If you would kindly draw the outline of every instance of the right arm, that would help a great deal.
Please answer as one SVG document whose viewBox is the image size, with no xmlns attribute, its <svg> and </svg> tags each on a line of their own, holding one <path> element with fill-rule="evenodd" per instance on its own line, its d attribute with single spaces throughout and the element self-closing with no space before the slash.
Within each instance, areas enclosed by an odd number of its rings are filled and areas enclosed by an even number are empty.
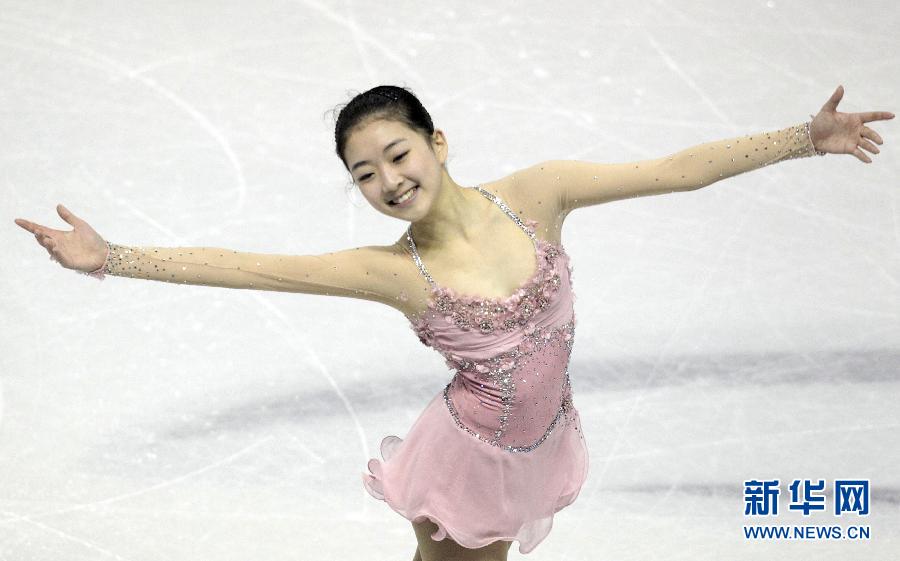
<svg viewBox="0 0 900 561">
<path fill-rule="evenodd" d="M 286 255 L 243 252 L 213 247 L 155 247 L 129 246 L 106 242 L 88 223 L 73 214 L 61 204 L 56 207 L 61 217 L 74 227 L 71 231 L 57 230 L 18 218 L 15 223 L 32 233 L 53 259 L 66 268 L 101 278 L 104 274 L 174 283 L 245 289 L 269 290 L 350 297 L 381 302 L 401 310 L 405 294 L 395 274 L 407 260 L 398 246 L 367 246 L 316 255 Z"/>
<path fill-rule="evenodd" d="M 242 289 L 251 289 L 351 297 L 390 303 L 399 291 L 389 283 L 388 265 L 393 254 L 390 246 L 367 246 L 316 255 L 291 255 L 252 253 L 212 247 L 159 247 L 127 246 L 109 242 L 109 258 L 102 272 L 110 275 L 175 283 Z"/>
</svg>

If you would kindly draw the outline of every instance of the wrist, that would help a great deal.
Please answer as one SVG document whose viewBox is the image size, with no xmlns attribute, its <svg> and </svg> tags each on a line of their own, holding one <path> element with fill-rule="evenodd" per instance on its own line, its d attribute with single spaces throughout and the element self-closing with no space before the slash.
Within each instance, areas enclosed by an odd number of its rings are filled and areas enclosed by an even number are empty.
<svg viewBox="0 0 900 561">
<path fill-rule="evenodd" d="M 811 129 L 811 125 L 812 121 L 808 121 L 804 123 L 804 125 L 811 150 L 813 153 L 809 155 L 812 155 L 824 156 L 827 152 L 819 150 L 816 146 L 812 138 Z M 814 118 L 812 115 L 809 116 Z"/>
<path fill-rule="evenodd" d="M 92 271 L 84 272 L 86 271 L 77 271 L 81 274 L 94 277 L 101 281 L 104 280 L 105 275 L 108 271 L 109 258 L 111 250 L 110 245 L 108 241 L 104 240 L 106 247 L 106 255 L 103 264 L 98 268 Z"/>
</svg>

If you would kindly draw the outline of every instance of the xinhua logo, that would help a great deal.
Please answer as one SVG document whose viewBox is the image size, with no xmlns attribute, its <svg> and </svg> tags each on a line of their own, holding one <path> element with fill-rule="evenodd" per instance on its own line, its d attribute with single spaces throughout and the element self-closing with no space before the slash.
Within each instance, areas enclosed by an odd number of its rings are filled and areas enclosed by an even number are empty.
<svg viewBox="0 0 900 561">
<path fill-rule="evenodd" d="M 860 479 L 838 479 L 833 481 L 833 514 L 839 516 L 846 512 L 855 512 L 860 516 L 869 514 L 869 481 Z M 777 516 L 780 493 L 779 480 L 753 480 L 744 481 L 744 514 L 752 516 Z M 794 479 L 790 486 L 790 502 L 787 509 L 800 511 L 807 516 L 813 511 L 826 511 L 826 484 L 824 480 Z"/>
<path fill-rule="evenodd" d="M 744 493 L 743 515 L 750 517 L 778 517 L 780 508 L 798 512 L 807 517 L 815 513 L 837 517 L 852 515 L 861 517 L 869 515 L 869 479 L 836 479 L 832 481 L 830 494 L 825 479 L 794 479 L 787 487 L 790 496 L 782 497 L 779 479 L 752 479 L 743 481 Z M 850 526 L 826 525 L 794 526 L 743 526 L 746 539 L 870 539 L 870 528 L 866 526 Z"/>
</svg>

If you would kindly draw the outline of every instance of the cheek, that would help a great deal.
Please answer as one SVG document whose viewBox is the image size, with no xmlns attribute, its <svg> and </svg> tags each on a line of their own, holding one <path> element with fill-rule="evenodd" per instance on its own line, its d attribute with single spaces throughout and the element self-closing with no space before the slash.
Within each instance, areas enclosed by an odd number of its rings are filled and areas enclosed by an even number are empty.
<svg viewBox="0 0 900 561">
<path fill-rule="evenodd" d="M 360 190 L 363 196 L 371 206 L 380 206 L 380 194 L 376 193 L 371 189 L 364 188 Z"/>
<path fill-rule="evenodd" d="M 383 201 L 381 191 L 377 187 L 367 186 L 363 186 L 360 190 L 363 197 L 370 206 L 382 213 L 389 213 L 391 207 Z"/>
</svg>

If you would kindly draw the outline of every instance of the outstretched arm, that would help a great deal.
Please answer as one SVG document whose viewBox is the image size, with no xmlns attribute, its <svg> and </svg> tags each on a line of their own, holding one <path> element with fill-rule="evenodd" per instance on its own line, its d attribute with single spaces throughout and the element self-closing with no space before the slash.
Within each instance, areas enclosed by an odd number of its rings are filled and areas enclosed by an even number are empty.
<svg viewBox="0 0 900 561">
<path fill-rule="evenodd" d="M 554 204 L 561 220 L 574 209 L 626 198 L 698 189 L 726 178 L 782 161 L 827 153 L 852 154 L 864 162 L 872 162 L 861 149 L 874 153 L 880 152 L 873 143 L 882 144 L 882 138 L 864 123 L 871 121 L 894 118 L 890 112 L 840 113 L 835 110 L 843 94 L 843 88 L 839 86 L 812 121 L 776 130 L 700 144 L 661 158 L 618 164 L 603 164 L 579 161 L 561 160 L 547 161 L 516 173 L 517 190 L 529 199 L 549 200 Z"/>
<path fill-rule="evenodd" d="M 127 246 L 109 242 L 109 259 L 99 273 L 118 276 L 176 283 L 240 289 L 250 289 L 340 296 L 381 301 L 388 299 L 389 289 L 383 272 L 391 251 L 388 247 L 368 246 L 315 255 L 291 255 L 252 253 L 212 247 L 159 247 Z"/>
<path fill-rule="evenodd" d="M 393 275 L 399 263 L 405 262 L 401 251 L 392 246 L 367 246 L 316 255 L 286 255 L 243 252 L 213 247 L 155 247 L 129 246 L 106 242 L 88 223 L 74 215 L 62 205 L 58 205 L 59 216 L 74 227 L 71 231 L 58 230 L 21 219 L 15 221 L 19 226 L 32 233 L 53 259 L 64 267 L 102 279 L 106 274 L 118 276 L 176 283 L 240 289 L 251 289 L 340 296 L 377 301 L 397 307 L 401 289 Z"/>
<path fill-rule="evenodd" d="M 545 176 L 545 184 L 558 188 L 562 214 L 566 214 L 575 209 L 621 199 L 698 189 L 726 178 L 781 161 L 815 155 L 815 151 L 807 131 L 807 123 L 778 130 L 700 144 L 662 158 L 619 164 L 596 164 L 587 162 L 562 160 L 546 162 L 539 166 Z"/>
</svg>

